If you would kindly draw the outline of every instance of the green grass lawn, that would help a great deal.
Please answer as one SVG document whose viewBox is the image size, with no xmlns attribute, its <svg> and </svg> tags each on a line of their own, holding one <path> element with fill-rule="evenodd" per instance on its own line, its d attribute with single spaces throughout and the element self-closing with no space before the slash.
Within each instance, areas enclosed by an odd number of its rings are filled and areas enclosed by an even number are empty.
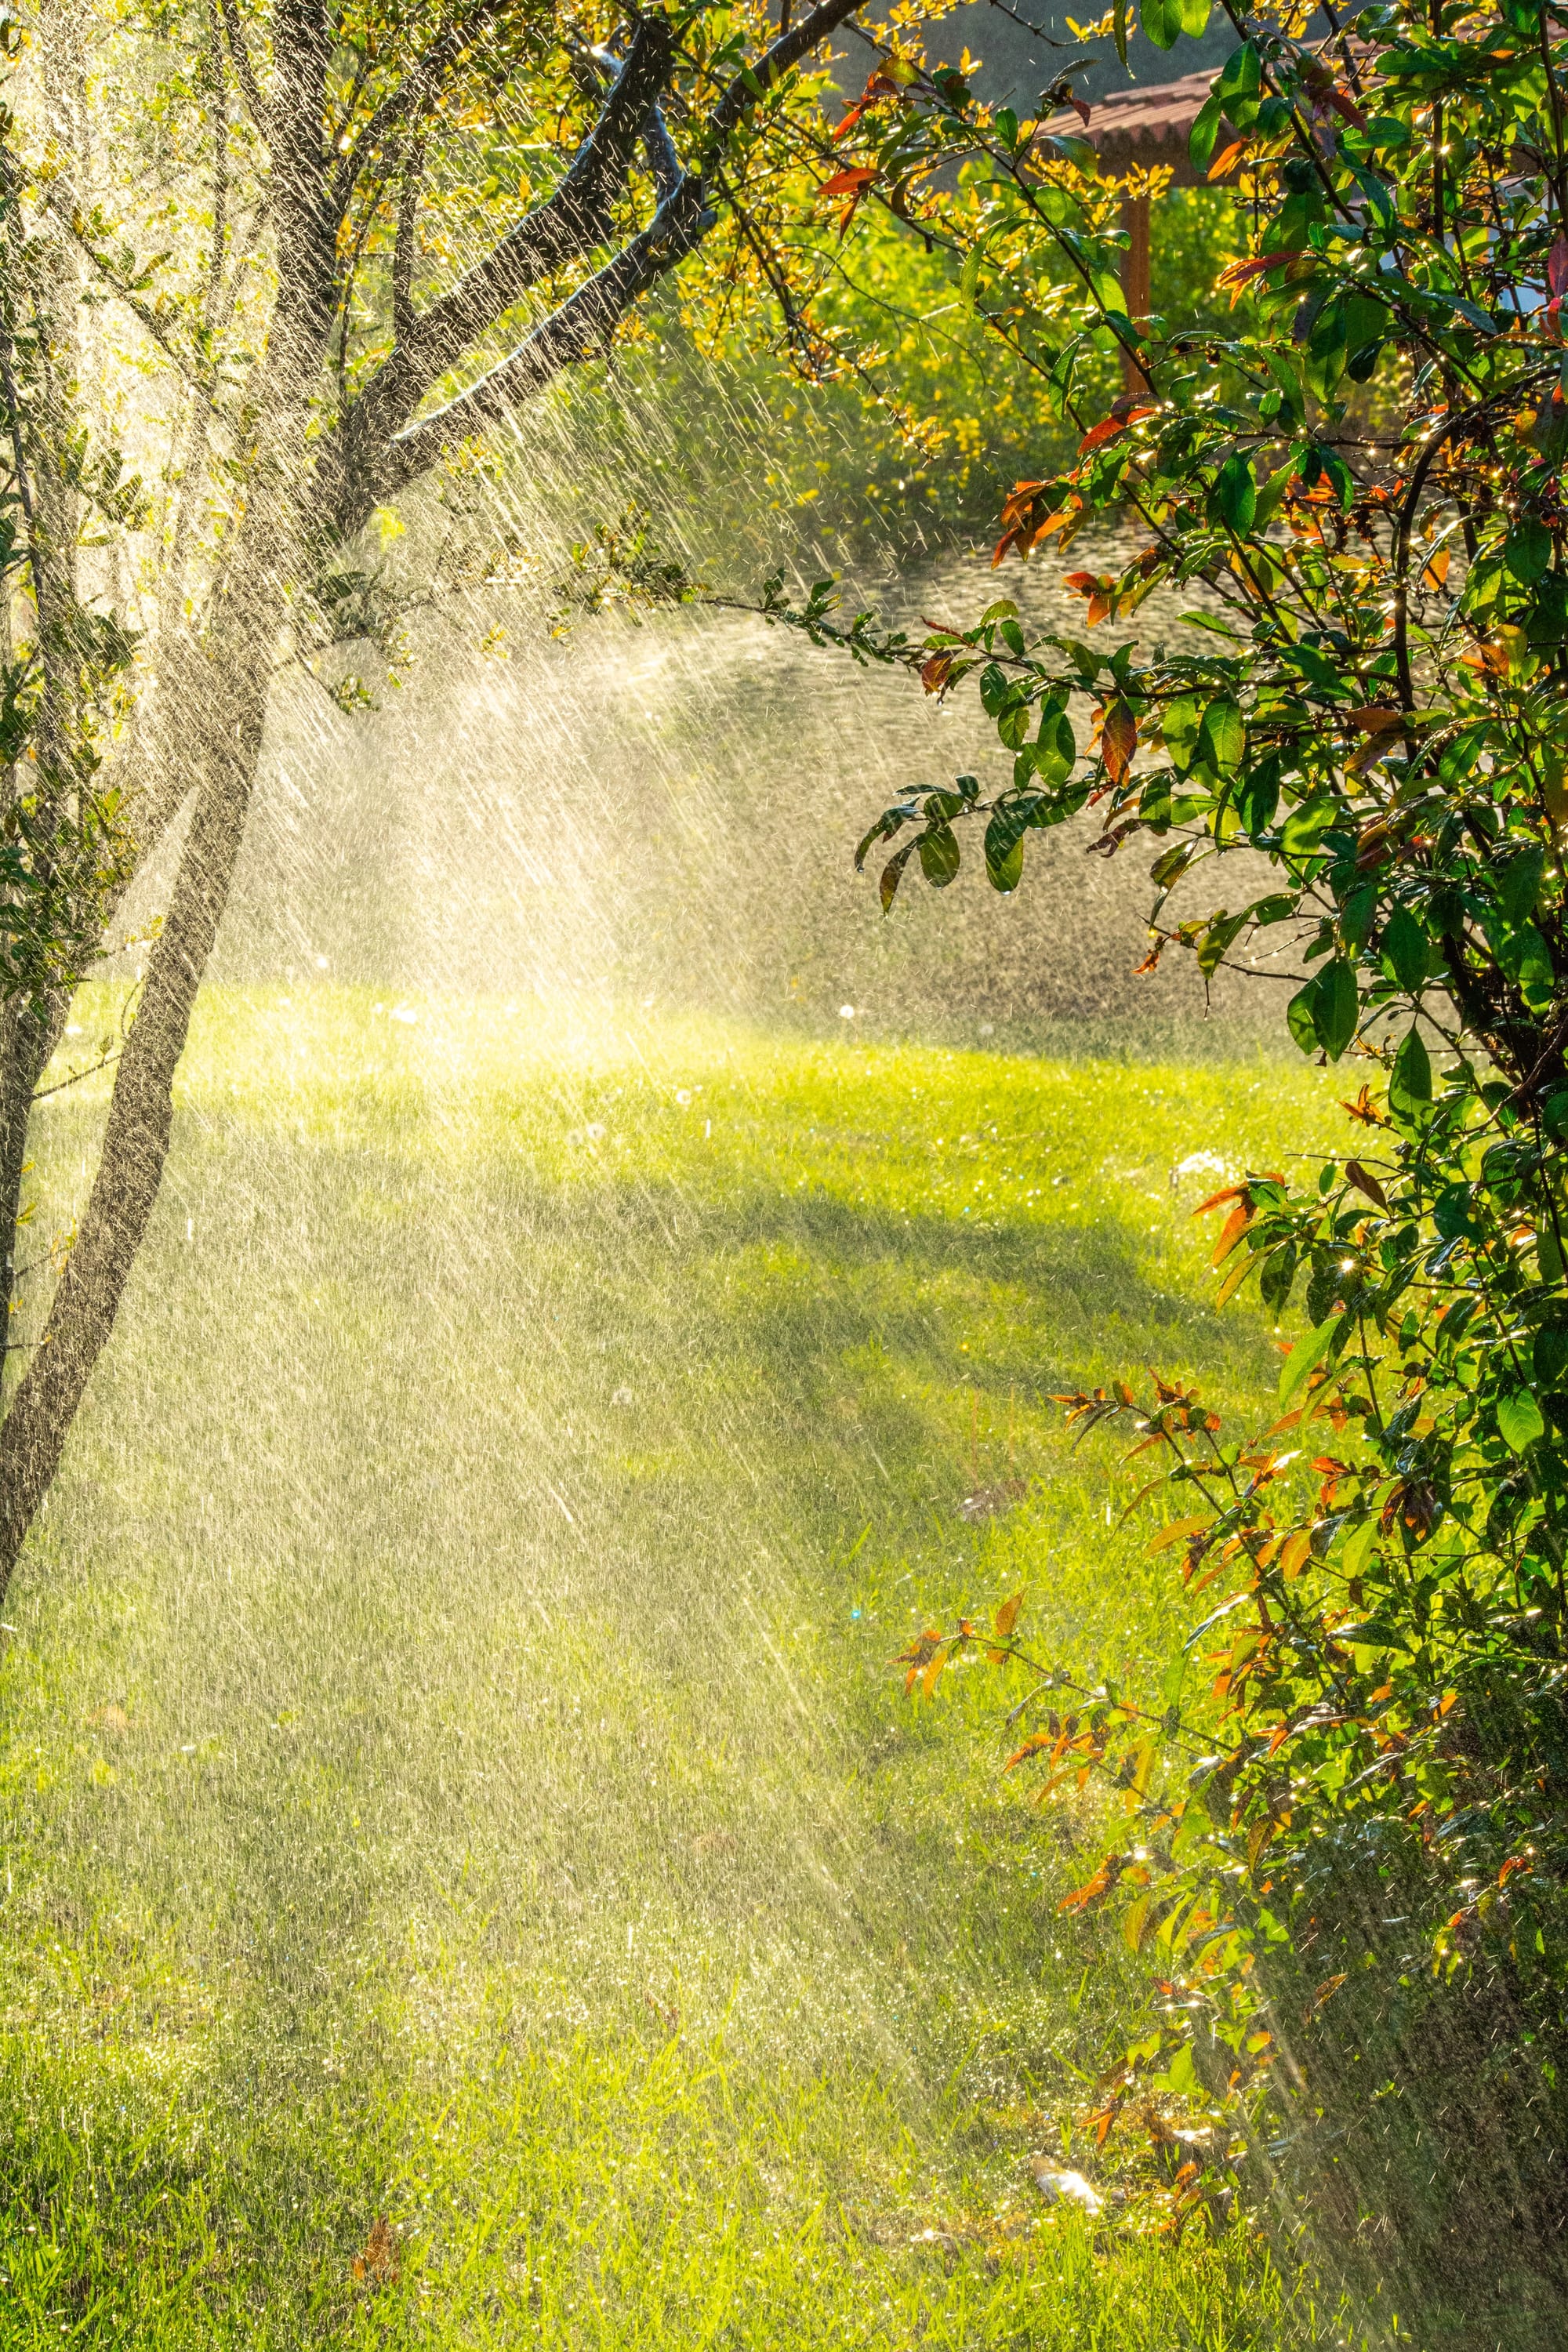
<svg viewBox="0 0 1568 2352">
<path fill-rule="evenodd" d="M 1245 2245 L 1166 2247 L 1046 2210 L 1028 2162 L 1058 2155 L 1138 1978 L 1121 1946 L 1056 1914 L 1088 1838 L 1001 1780 L 1000 1679 L 954 1673 L 931 1706 L 906 1701 L 889 1656 L 928 1615 L 1026 1588 L 1034 1638 L 1091 1671 L 1148 1672 L 1175 1619 L 1166 1575 L 1111 1518 L 1102 1456 L 1071 1454 L 1048 1393 L 1152 1360 L 1237 1397 L 1273 1375 L 1256 1310 L 1211 1314 L 1191 1207 L 1223 1174 L 1311 1147 L 1342 1086 L 1300 1069 L 1053 1064 L 488 1003 L 397 1004 L 325 987 L 210 993 L 182 1075 L 174 1150 L 153 1238 L 8 1608 L 0 1684 L 5 1911 L 0 1916 L 0 2346 L 775 2347 L 1292 2347 L 1346 2339 Z M 108 1080 L 54 1095 L 40 1118 L 38 1248 L 69 1226 Z M 398 2232 L 396 2280 L 355 2282 L 351 2264 L 379 2214 Z M 83 1059 L 106 1014 L 102 992 L 78 1012 Z M 978 1489 L 1020 1496 L 972 1519 L 958 1506 Z"/>
</svg>

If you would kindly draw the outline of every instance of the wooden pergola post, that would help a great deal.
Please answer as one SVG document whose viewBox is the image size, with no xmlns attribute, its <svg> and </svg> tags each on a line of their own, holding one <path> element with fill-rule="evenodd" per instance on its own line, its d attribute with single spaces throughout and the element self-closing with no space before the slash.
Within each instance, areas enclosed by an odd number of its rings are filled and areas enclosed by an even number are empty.
<svg viewBox="0 0 1568 2352">
<path fill-rule="evenodd" d="M 1157 165 L 1177 189 L 1204 184 L 1191 160 L 1189 142 L 1192 127 L 1210 96 L 1215 76 L 1210 68 L 1162 86 L 1131 88 L 1094 101 L 1087 123 L 1076 113 L 1053 117 L 1051 124 L 1096 149 L 1102 176 L 1124 177 L 1135 166 L 1142 173 Z M 1134 322 L 1145 320 L 1152 311 L 1151 263 L 1151 203 L 1147 195 L 1122 201 L 1121 225 L 1129 239 L 1121 271 L 1121 284 L 1128 314 Z M 1147 381 L 1134 361 L 1123 352 L 1123 373 L 1125 393 L 1135 395 L 1148 392 Z M 1235 134 L 1222 122 L 1221 141 Z"/>
<path fill-rule="evenodd" d="M 1121 283 L 1128 313 L 1136 324 L 1148 317 L 1152 308 L 1151 259 L 1151 208 L 1148 194 L 1124 201 L 1121 221 L 1130 238 L 1121 270 Z M 1124 390 L 1130 394 L 1147 390 L 1146 379 L 1130 353 L 1122 352 Z"/>
</svg>

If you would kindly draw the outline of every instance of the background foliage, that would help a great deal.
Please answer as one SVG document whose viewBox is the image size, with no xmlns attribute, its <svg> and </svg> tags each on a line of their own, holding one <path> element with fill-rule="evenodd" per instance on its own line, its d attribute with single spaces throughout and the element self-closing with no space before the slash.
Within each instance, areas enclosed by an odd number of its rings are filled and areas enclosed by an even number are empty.
<svg viewBox="0 0 1568 2352">
<path fill-rule="evenodd" d="M 1063 1398 L 1081 1430 L 1121 1425 L 1137 1492 L 1200 1617 L 1153 1690 L 1089 1683 L 1019 1644 L 1011 1601 L 992 1622 L 930 1627 L 906 1661 L 929 1692 L 953 1660 L 979 1652 L 1026 1673 L 1013 1765 L 1051 1792 L 1097 1778 L 1114 1790 L 1115 1841 L 1064 1908 L 1110 1911 L 1156 1970 L 1152 2024 L 1103 2084 L 1095 2129 L 1168 2136 L 1186 2103 L 1190 2210 L 1223 2214 L 1237 2169 L 1279 2180 L 1306 2140 L 1336 2144 L 1351 2222 L 1375 2188 L 1385 2222 L 1465 2268 L 1479 2200 L 1549 2248 L 1561 2219 L 1552 2146 L 1563 2053 L 1568 1311 L 1562 1226 L 1568 1087 L 1563 832 L 1568 805 L 1568 520 L 1559 492 L 1568 420 L 1562 331 L 1568 17 L 1511 0 L 1502 9 L 1368 7 L 1326 41 L 1235 11 L 1238 40 L 1192 136 L 1195 164 L 1232 182 L 1242 252 L 1219 282 L 1251 303 L 1220 334 L 1125 314 L 1114 212 L 1071 119 L 1024 123 L 894 50 L 844 138 L 855 191 L 963 248 L 965 276 L 1076 436 L 1072 461 L 1016 484 L 995 558 L 1055 555 L 1100 516 L 1141 524 L 1147 543 L 1130 564 L 1067 575 L 1086 605 L 1084 637 L 1036 634 L 1011 601 L 916 645 L 838 613 L 829 585 L 780 617 L 859 655 L 917 666 L 930 693 L 976 689 L 1015 764 L 1010 786 L 988 797 L 973 777 L 890 808 L 861 845 L 888 845 L 883 906 L 912 869 L 943 887 L 976 826 L 994 887 L 1018 887 L 1032 831 L 1097 806 L 1107 856 L 1144 836 L 1154 849 L 1151 951 L 1258 969 L 1302 1052 L 1349 1065 L 1350 1150 L 1332 1160 L 1256 1174 L 1215 1196 L 1222 1301 L 1253 1280 L 1269 1319 L 1297 1322 L 1268 1420 L 1235 1425 L 1185 1383 L 1154 1378 Z M 1095 641 L 1165 579 L 1205 587 L 1182 644 Z M 1182 877 L 1220 857 L 1237 866 L 1237 903 L 1183 920 Z M 1207 26 L 1203 5 L 1143 17 L 1163 46 Z M 1145 388 L 1105 403 L 1105 363 L 1133 354 Z M 1030 270 L 1052 297 L 1019 303 Z"/>
</svg>

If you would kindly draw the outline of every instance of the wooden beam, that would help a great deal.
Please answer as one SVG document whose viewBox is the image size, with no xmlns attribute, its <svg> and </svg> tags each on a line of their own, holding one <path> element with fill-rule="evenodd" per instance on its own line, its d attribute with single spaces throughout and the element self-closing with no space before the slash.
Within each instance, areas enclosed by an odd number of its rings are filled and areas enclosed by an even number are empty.
<svg viewBox="0 0 1568 2352">
<path fill-rule="evenodd" d="M 1151 208 L 1148 195 L 1124 200 L 1121 221 L 1130 238 L 1122 267 L 1121 283 L 1128 313 L 1136 323 L 1148 318 L 1152 306 L 1151 259 Z M 1147 389 L 1146 380 L 1131 355 L 1123 352 L 1124 390 L 1131 394 Z"/>
</svg>

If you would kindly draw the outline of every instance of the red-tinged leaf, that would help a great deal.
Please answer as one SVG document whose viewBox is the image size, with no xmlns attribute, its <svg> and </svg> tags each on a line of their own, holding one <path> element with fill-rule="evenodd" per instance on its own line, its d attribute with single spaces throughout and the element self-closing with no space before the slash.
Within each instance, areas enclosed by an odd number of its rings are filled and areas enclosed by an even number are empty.
<svg viewBox="0 0 1568 2352">
<path fill-rule="evenodd" d="M 1126 780 L 1138 742 L 1137 719 L 1126 701 L 1117 700 L 1107 711 L 1101 734 L 1101 751 L 1107 772 L 1113 782 L 1120 784 Z"/>
<path fill-rule="evenodd" d="M 1310 1531 L 1301 1530 L 1290 1536 L 1281 1547 L 1276 1563 L 1286 1581 L 1293 1580 L 1304 1565 L 1310 1552 Z"/>
<path fill-rule="evenodd" d="M 1032 1735 L 1016 1750 L 1004 1766 L 1005 1771 L 1010 1771 L 1044 1748 L 1053 1747 L 1057 1744 L 1053 1735 L 1047 1731 Z"/>
<path fill-rule="evenodd" d="M 879 897 L 882 912 L 887 915 L 894 902 L 905 867 L 919 845 L 918 839 L 908 843 L 894 854 L 883 869 L 879 883 Z"/>
<path fill-rule="evenodd" d="M 395 2284 L 398 2279 L 397 2240 L 385 2216 L 380 2216 L 373 2224 L 364 2245 L 351 2263 L 351 2275 L 356 2284 L 374 2286 Z"/>
<path fill-rule="evenodd" d="M 1235 1206 L 1222 1229 L 1215 1245 L 1211 1263 L 1216 1268 L 1237 1244 L 1252 1221 L 1252 1213 L 1249 1202 L 1244 1196 Z"/>
<path fill-rule="evenodd" d="M 1197 1206 L 1192 1213 L 1194 1218 L 1206 1213 L 1224 1203 L 1240 1199 L 1247 1192 L 1248 1186 L 1245 1182 L 1228 1187 L 1211 1195 Z"/>
<path fill-rule="evenodd" d="M 1063 1914 L 1071 1914 L 1082 1911 L 1090 1904 L 1108 1893 L 1114 1883 L 1107 1864 L 1102 1864 L 1091 1878 L 1081 1886 L 1062 1899 L 1058 1906 L 1058 1911 Z"/>
<path fill-rule="evenodd" d="M 1356 128 L 1363 132 L 1368 127 L 1367 119 L 1361 108 L 1348 92 L 1336 86 L 1326 93 L 1327 104 Z"/>
<path fill-rule="evenodd" d="M 1506 1885 L 1510 1877 L 1520 1872 L 1529 1873 L 1532 1867 L 1531 1858 L 1526 1855 L 1516 1854 L 1507 1858 L 1499 1871 L 1498 1883 L 1500 1886 Z"/>
<path fill-rule="evenodd" d="M 1088 128 L 1091 119 L 1091 105 L 1073 92 L 1068 91 L 1068 102 L 1079 116 L 1082 124 Z"/>
<path fill-rule="evenodd" d="M 1158 967 L 1165 941 L 1158 938 L 1143 960 L 1134 970 L 1133 976 L 1142 976 L 1153 972 Z"/>
<path fill-rule="evenodd" d="M 1554 242 L 1548 256 L 1547 271 L 1549 289 L 1553 297 L 1562 298 L 1568 295 L 1568 236 L 1560 234 Z"/>
<path fill-rule="evenodd" d="M 1120 435 L 1139 420 L 1155 413 L 1155 404 L 1145 403 L 1133 404 L 1119 416 L 1115 412 L 1091 429 L 1079 443 L 1079 455 L 1087 454 Z"/>
<path fill-rule="evenodd" d="M 1063 585 L 1078 594 L 1088 597 L 1100 589 L 1102 583 L 1100 575 L 1083 571 L 1078 571 L 1063 576 Z"/>
<path fill-rule="evenodd" d="M 1233 308 L 1248 283 L 1254 278 L 1279 268 L 1287 268 L 1300 258 L 1302 248 L 1294 248 L 1284 251 L 1249 257 L 1234 262 L 1219 274 L 1215 286 L 1230 289 Z"/>
<path fill-rule="evenodd" d="M 1387 1196 L 1380 1181 L 1366 1170 L 1359 1160 L 1352 1159 L 1346 1161 L 1346 1176 L 1351 1183 L 1376 1205 L 1386 1211 L 1388 1207 Z"/>
<path fill-rule="evenodd" d="M 1100 622 L 1112 614 L 1115 609 L 1115 598 L 1113 593 L 1098 591 L 1089 598 L 1086 624 L 1089 628 L 1095 627 Z"/>
<path fill-rule="evenodd" d="M 860 195 L 878 177 L 877 168 L 869 166 L 851 166 L 839 171 L 822 184 L 819 193 L 825 195 Z"/>
<path fill-rule="evenodd" d="M 1224 1279 L 1215 1296 L 1215 1308 L 1226 1306 L 1252 1272 L 1261 1264 L 1259 1255 L 1249 1253 L 1239 1259 Z"/>
<path fill-rule="evenodd" d="M 940 696 L 945 689 L 955 658 L 952 650 L 942 650 L 932 655 L 921 667 L 920 674 L 923 688 L 928 694 Z"/>
<path fill-rule="evenodd" d="M 1038 493 L 1051 487 L 1045 479 L 1016 481 L 1005 501 L 1001 518 L 1005 525 L 1015 524 L 1029 512 Z"/>
</svg>

